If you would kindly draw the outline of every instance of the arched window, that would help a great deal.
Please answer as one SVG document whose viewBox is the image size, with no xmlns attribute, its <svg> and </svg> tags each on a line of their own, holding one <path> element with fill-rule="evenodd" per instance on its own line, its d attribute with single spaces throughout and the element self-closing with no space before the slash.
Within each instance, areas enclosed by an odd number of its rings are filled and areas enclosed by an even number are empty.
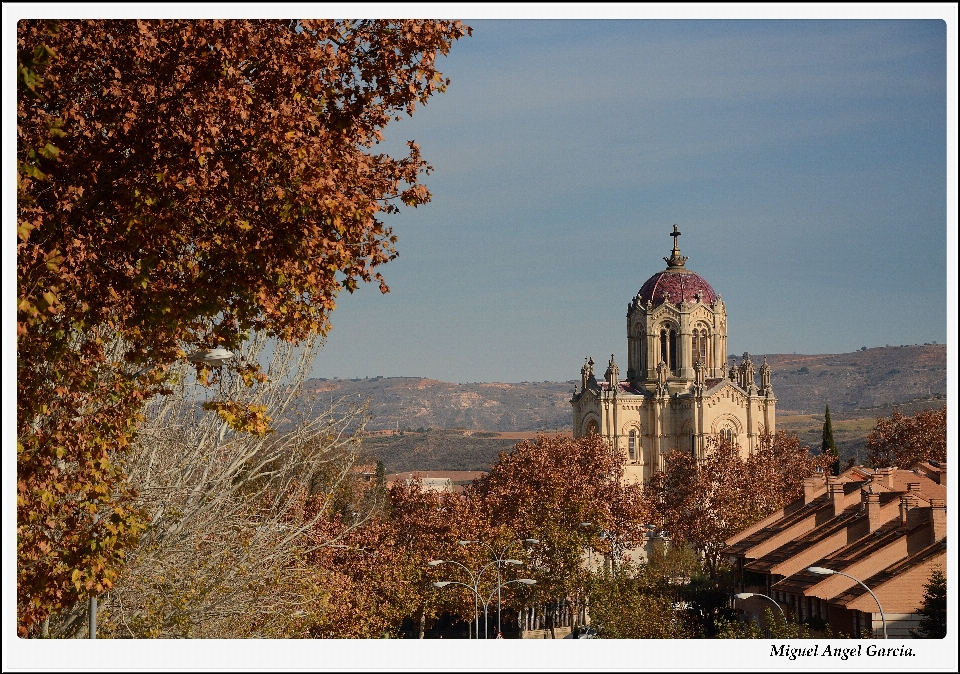
<svg viewBox="0 0 960 674">
<path fill-rule="evenodd" d="M 636 460 L 636 430 L 630 430 L 628 442 L 629 458 L 632 462 Z"/>
<path fill-rule="evenodd" d="M 675 329 L 671 327 L 663 327 L 660 332 L 660 351 L 662 361 L 666 363 L 671 372 L 677 376 L 677 334 Z"/>
<path fill-rule="evenodd" d="M 735 442 L 736 434 L 736 430 L 732 425 L 728 424 L 720 432 L 721 438 L 731 443 Z"/>
<path fill-rule="evenodd" d="M 708 344 L 708 330 L 702 326 L 694 329 L 692 333 L 692 362 L 695 363 L 699 360 L 708 368 L 712 366 L 710 350 Z"/>
<path fill-rule="evenodd" d="M 646 354 L 647 345 L 646 336 L 642 324 L 638 323 L 635 327 L 635 337 L 639 352 L 639 361 L 638 365 L 640 372 L 645 372 L 648 366 L 647 363 L 647 352 Z"/>
<path fill-rule="evenodd" d="M 587 435 L 592 435 L 599 434 L 599 425 L 597 421 L 592 419 L 588 422 L 587 427 Z"/>
</svg>

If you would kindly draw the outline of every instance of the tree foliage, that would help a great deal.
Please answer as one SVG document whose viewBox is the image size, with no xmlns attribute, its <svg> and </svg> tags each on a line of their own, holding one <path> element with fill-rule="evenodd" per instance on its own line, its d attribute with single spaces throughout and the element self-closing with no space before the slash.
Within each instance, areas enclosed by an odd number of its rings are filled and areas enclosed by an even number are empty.
<svg viewBox="0 0 960 674">
<path fill-rule="evenodd" d="M 592 546 L 597 555 L 617 553 L 638 543 L 643 532 L 638 515 L 639 486 L 622 483 L 622 460 L 601 437 L 577 439 L 543 437 L 519 443 L 512 453 L 503 452 L 489 474 L 460 493 L 426 492 L 418 482 L 394 484 L 389 491 L 389 502 L 382 514 L 311 556 L 312 563 L 326 571 L 330 596 L 308 631 L 311 636 L 342 637 L 397 635 L 404 618 L 409 618 L 423 630 L 441 613 L 451 613 L 470 623 L 474 621 L 475 599 L 472 592 L 455 584 L 436 590 L 430 583 L 445 580 L 473 585 L 471 577 L 457 562 L 479 576 L 479 590 L 484 601 L 493 596 L 489 606 L 492 618 L 496 610 L 497 569 L 488 547 L 524 564 L 501 566 L 501 581 L 532 577 L 538 583 L 531 588 L 513 583 L 502 587 L 503 612 L 516 611 L 526 605 L 561 600 L 583 601 L 589 580 L 585 551 Z M 540 541 L 532 546 L 520 540 L 531 538 Z M 447 560 L 442 564 L 429 567 L 430 560 Z"/>
<path fill-rule="evenodd" d="M 486 532 L 486 526 L 473 504 L 461 494 L 426 491 L 417 480 L 410 484 L 394 484 L 389 491 L 388 508 L 332 544 L 320 548 L 309 558 L 312 565 L 323 570 L 326 599 L 322 609 L 315 611 L 306 633 L 312 638 L 370 638 L 385 635 L 397 637 L 405 617 L 414 618 L 422 627 L 442 611 L 449 610 L 472 622 L 474 615 L 473 595 L 454 588 L 439 590 L 432 587 L 431 581 L 446 579 L 469 582 L 453 564 L 430 568 L 428 562 L 435 559 L 455 559 L 474 569 L 480 561 L 479 551 L 459 546 L 457 542 Z M 322 540 L 329 535 L 318 528 Z"/>
<path fill-rule="evenodd" d="M 396 256 L 395 238 L 380 216 L 430 199 L 419 177 L 430 169 L 412 141 L 405 156 L 394 157 L 374 151 L 384 126 L 446 87 L 435 60 L 470 29 L 454 21 L 90 21 L 20 21 L 17 28 L 18 344 L 18 604 L 21 632 L 53 611 L 69 606 L 85 593 L 108 589 L 143 521 L 129 505 L 136 496 L 123 478 L 122 456 L 133 439 L 143 401 L 164 390 L 164 369 L 194 346 L 238 349 L 250 330 L 294 342 L 327 332 L 338 292 L 371 280 L 388 290 L 376 268 Z M 223 404 L 216 411 L 255 431 L 266 431 L 258 411 Z M 240 359 L 230 366 L 238 376 L 257 377 L 257 363 Z"/>
<path fill-rule="evenodd" d="M 126 564 L 117 581 L 100 595 L 99 635 L 129 638 L 166 637 L 205 637 L 224 638 L 285 636 L 296 630 L 295 612 L 318 601 L 319 576 L 305 558 L 314 547 L 328 544 L 354 525 L 353 518 L 318 541 L 313 535 L 314 524 L 347 507 L 364 519 L 379 506 L 376 498 L 366 499 L 351 481 L 366 409 L 355 400 L 338 400 L 325 410 L 303 414 L 297 394 L 320 346 L 318 338 L 299 347 L 273 342 L 260 332 L 244 345 L 244 356 L 262 360 L 268 350 L 267 379 L 248 387 L 240 377 L 224 377 L 213 390 L 196 383 L 188 366 L 176 367 L 177 381 L 171 394 L 153 399 L 145 408 L 145 419 L 127 457 L 126 470 L 138 496 L 132 506 L 147 513 L 149 526 L 126 554 Z M 260 435 L 234 429 L 228 420 L 204 411 L 203 403 L 226 399 L 263 408 L 270 416 L 286 420 L 270 433 Z M 51 619 L 50 636 L 69 636 L 83 629 L 84 601 Z"/>
<path fill-rule="evenodd" d="M 531 549 L 534 567 L 531 577 L 537 580 L 536 593 L 540 599 L 582 598 L 587 579 L 584 554 L 589 548 L 599 555 L 616 555 L 639 544 L 644 532 L 639 505 L 641 485 L 624 483 L 622 457 L 600 436 L 593 435 L 577 439 L 541 436 L 532 441 L 521 441 L 511 453 L 503 452 L 489 474 L 475 483 L 476 497 L 482 500 L 490 521 L 513 532 L 514 537 L 535 538 L 541 542 Z"/>
<path fill-rule="evenodd" d="M 940 462 L 946 462 L 946 405 L 938 409 L 921 410 L 910 416 L 904 416 L 896 407 L 891 416 L 878 418 L 876 426 L 867 438 L 866 447 L 868 454 L 867 462 L 874 468 L 893 466 L 911 468 L 920 462 L 932 460 Z"/>
<path fill-rule="evenodd" d="M 731 536 L 802 495 L 802 479 L 829 464 L 831 457 L 811 456 L 808 447 L 801 445 L 796 435 L 779 433 L 761 435 L 757 451 L 744 459 L 737 444 L 721 437 L 710 438 L 705 460 L 699 462 L 688 453 L 673 450 L 664 457 L 664 469 L 652 476 L 642 495 L 642 509 L 648 519 L 669 533 L 676 544 L 690 543 L 703 557 L 712 577 L 716 577 L 722 562 L 721 552 Z"/>
<path fill-rule="evenodd" d="M 589 586 L 591 623 L 596 627 L 599 638 L 626 639 L 665 639 L 688 638 L 690 634 L 684 613 L 676 599 L 676 592 L 668 584 L 668 578 L 659 575 L 652 566 L 625 563 L 604 571 L 592 578 Z"/>
<path fill-rule="evenodd" d="M 925 591 L 922 603 L 916 612 L 921 615 L 917 630 L 911 630 L 911 635 L 915 638 L 941 639 L 946 637 L 947 629 L 947 592 L 946 577 L 941 568 L 935 568 L 928 581 L 924 586 Z"/>
</svg>

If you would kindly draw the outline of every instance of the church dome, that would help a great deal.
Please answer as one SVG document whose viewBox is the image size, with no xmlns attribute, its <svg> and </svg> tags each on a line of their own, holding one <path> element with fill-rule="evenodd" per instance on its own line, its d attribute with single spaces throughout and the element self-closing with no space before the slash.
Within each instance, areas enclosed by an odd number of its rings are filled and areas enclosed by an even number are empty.
<svg viewBox="0 0 960 674">
<path fill-rule="evenodd" d="M 701 303 L 710 304 L 716 301 L 717 294 L 709 283 L 695 272 L 681 267 L 673 267 L 658 273 L 648 279 L 638 292 L 638 299 L 644 302 L 652 301 L 654 305 L 659 305 L 666 301 L 676 304 L 682 302 L 696 302 L 699 292 Z"/>
<path fill-rule="evenodd" d="M 719 298 L 708 282 L 694 272 L 684 267 L 687 257 L 681 255 L 676 240 L 681 235 L 675 224 L 671 236 L 675 239 L 670 258 L 662 258 L 668 263 L 668 268 L 649 278 L 638 291 L 637 300 L 644 303 L 651 302 L 656 306 L 668 301 L 674 304 L 699 301 L 706 304 L 712 304 Z"/>
</svg>

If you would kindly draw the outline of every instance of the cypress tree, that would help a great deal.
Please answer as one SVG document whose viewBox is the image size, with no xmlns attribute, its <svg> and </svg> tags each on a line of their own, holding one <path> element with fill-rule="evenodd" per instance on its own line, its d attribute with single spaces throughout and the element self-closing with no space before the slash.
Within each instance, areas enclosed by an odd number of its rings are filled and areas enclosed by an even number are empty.
<svg viewBox="0 0 960 674">
<path fill-rule="evenodd" d="M 385 468 L 383 462 L 379 459 L 376 464 L 375 480 L 375 484 L 378 489 L 385 491 L 386 487 L 385 472 Z"/>
<path fill-rule="evenodd" d="M 840 474 L 840 468 L 839 453 L 834 440 L 831 419 L 828 404 L 825 413 L 825 421 L 823 426 L 822 437 L 821 454 L 827 455 L 828 454 L 835 457 L 832 472 L 835 477 Z"/>
</svg>

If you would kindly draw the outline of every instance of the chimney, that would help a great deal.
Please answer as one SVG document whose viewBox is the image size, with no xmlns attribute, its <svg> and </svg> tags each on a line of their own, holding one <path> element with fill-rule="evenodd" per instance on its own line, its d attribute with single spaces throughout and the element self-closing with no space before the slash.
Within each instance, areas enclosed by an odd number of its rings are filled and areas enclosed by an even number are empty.
<svg viewBox="0 0 960 674">
<path fill-rule="evenodd" d="M 880 495 L 876 493 L 864 493 L 862 494 L 868 521 L 868 532 L 871 533 L 877 530 L 883 524 L 880 513 Z"/>
<path fill-rule="evenodd" d="M 882 485 L 889 489 L 893 489 L 893 474 L 896 470 L 896 467 L 884 467 L 876 470 L 875 477 Z"/>
<path fill-rule="evenodd" d="M 947 464 L 944 460 L 944 462 L 939 462 L 939 471 L 937 477 L 937 482 L 946 488 L 947 484 Z"/>
<path fill-rule="evenodd" d="M 930 517 L 932 528 L 934 543 L 943 540 L 946 536 L 946 507 L 944 499 L 932 498 L 930 501 Z"/>
<path fill-rule="evenodd" d="M 903 494 L 900 498 L 900 526 L 903 527 L 907 525 L 908 512 L 913 507 L 913 496 L 909 494 Z"/>
<path fill-rule="evenodd" d="M 822 476 L 811 476 L 803 479 L 803 499 L 804 505 L 808 504 L 814 500 L 815 494 L 818 489 L 823 486 L 823 480 Z"/>
<path fill-rule="evenodd" d="M 835 482 L 828 485 L 829 499 L 832 505 L 833 517 L 836 517 L 842 513 L 844 509 L 844 484 Z"/>
<path fill-rule="evenodd" d="M 911 482 L 907 484 L 908 489 L 908 493 L 914 494 L 915 495 L 919 495 L 920 491 L 920 482 Z"/>
</svg>

